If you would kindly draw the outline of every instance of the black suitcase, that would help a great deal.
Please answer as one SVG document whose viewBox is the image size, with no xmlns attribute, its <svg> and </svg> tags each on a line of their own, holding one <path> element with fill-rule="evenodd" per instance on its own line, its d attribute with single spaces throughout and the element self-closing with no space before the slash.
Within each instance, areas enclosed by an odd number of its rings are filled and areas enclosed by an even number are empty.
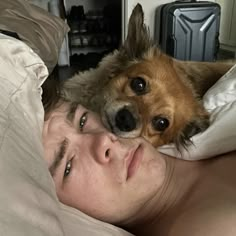
<svg viewBox="0 0 236 236">
<path fill-rule="evenodd" d="M 184 60 L 203 61 L 212 61 L 216 60 L 217 54 L 219 47 L 219 37 L 220 15 L 220 5 L 216 3 L 207 1 L 177 1 L 162 5 L 156 10 L 156 36 L 162 50 L 168 54 L 178 59 Z"/>
</svg>

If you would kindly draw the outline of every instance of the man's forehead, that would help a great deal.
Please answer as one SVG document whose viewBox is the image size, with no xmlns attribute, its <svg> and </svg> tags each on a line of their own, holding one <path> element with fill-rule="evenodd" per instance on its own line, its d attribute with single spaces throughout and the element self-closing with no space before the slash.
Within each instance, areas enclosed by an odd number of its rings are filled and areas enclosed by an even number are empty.
<svg viewBox="0 0 236 236">
<path fill-rule="evenodd" d="M 46 122 L 50 122 L 51 124 L 53 121 L 54 126 L 55 124 L 60 125 L 68 125 L 68 118 L 67 120 L 68 112 L 68 108 L 69 110 L 68 106 L 66 110 L 66 108 L 58 110 L 53 111 L 49 116 Z"/>
<path fill-rule="evenodd" d="M 72 127 L 66 119 L 65 117 L 59 116 L 54 116 L 50 118 L 45 122 L 45 131 L 43 137 L 43 141 L 47 146 L 56 148 L 55 147 L 59 144 L 60 144 L 63 139 L 68 135 L 66 134 L 72 133 Z"/>
<path fill-rule="evenodd" d="M 65 137 L 62 133 L 64 132 L 58 132 L 58 134 L 57 135 L 50 133 L 52 134 L 48 134 L 48 135 L 44 140 L 44 153 L 47 161 L 50 167 L 53 162 L 54 162 L 56 154 L 60 152 L 61 145 L 65 139 Z"/>
<path fill-rule="evenodd" d="M 62 104 L 53 111 L 51 113 L 49 116 L 49 118 L 52 117 L 57 117 L 55 116 L 62 117 L 66 116 L 67 119 L 68 117 L 70 121 L 70 115 L 74 116 L 74 114 L 78 106 L 78 103 L 72 103 L 66 102 Z"/>
<path fill-rule="evenodd" d="M 57 115 L 58 116 L 59 115 L 63 115 L 67 113 L 69 108 L 69 104 L 64 104 L 66 105 L 62 105 L 56 109 L 51 113 L 52 116 Z"/>
</svg>

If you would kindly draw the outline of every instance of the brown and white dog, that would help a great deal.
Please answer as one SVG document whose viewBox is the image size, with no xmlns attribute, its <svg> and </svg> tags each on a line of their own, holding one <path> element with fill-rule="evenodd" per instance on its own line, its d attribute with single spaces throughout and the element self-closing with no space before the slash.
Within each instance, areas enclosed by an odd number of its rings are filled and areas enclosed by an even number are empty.
<svg viewBox="0 0 236 236">
<path fill-rule="evenodd" d="M 67 100 L 77 102 L 94 111 L 99 113 L 105 126 L 117 135 L 128 138 L 133 137 L 142 136 L 148 140 L 156 147 L 165 144 L 173 142 L 179 147 L 180 144 L 186 147 L 189 142 L 191 136 L 206 129 L 209 125 L 209 115 L 203 106 L 201 100 L 205 92 L 223 75 L 228 71 L 233 63 L 180 61 L 163 54 L 150 38 L 148 30 L 144 22 L 144 15 L 141 5 L 137 4 L 132 13 L 129 22 L 128 31 L 128 35 L 123 45 L 112 53 L 104 57 L 97 68 L 76 75 L 64 83 L 62 87 L 62 96 Z"/>
</svg>

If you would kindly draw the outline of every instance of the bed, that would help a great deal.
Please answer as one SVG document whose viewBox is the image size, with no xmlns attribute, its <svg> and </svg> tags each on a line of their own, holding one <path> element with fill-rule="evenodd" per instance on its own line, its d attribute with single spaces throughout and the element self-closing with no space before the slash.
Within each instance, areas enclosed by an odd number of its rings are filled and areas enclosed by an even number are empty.
<svg viewBox="0 0 236 236">
<path fill-rule="evenodd" d="M 82 236 L 125 236 L 132 235 L 120 228 L 94 219 L 77 210 L 61 204 L 57 198 L 53 182 L 43 158 L 43 149 L 41 139 L 44 112 L 41 100 L 42 91 L 41 87 L 57 63 L 59 51 L 65 35 L 69 29 L 64 21 L 35 6 L 31 5 L 25 0 L 9 0 L 0 2 L 0 30 L 16 32 L 20 39 L 14 36 L 10 36 L 5 33 L 0 33 L 0 168 L 0 235 L 8 236 L 21 235 L 36 236 L 40 235 L 47 236 L 73 235 Z M 212 113 L 211 120 L 212 124 L 206 132 L 193 137 L 195 145 L 181 157 L 191 160 L 199 159 L 199 157 L 209 158 L 215 155 L 235 149 L 236 145 L 236 67 L 233 67 L 205 96 L 204 100 L 206 108 Z M 179 156 L 173 146 L 168 145 L 159 149 L 174 156 Z"/>
<path fill-rule="evenodd" d="M 43 151 L 41 139 L 44 112 L 41 100 L 42 91 L 41 86 L 56 65 L 61 45 L 65 36 L 69 29 L 63 20 L 50 14 L 46 11 L 23 0 L 0 1 L 0 27 L 1 31 L 0 36 L 0 156 L 0 235 L 11 236 L 17 235 L 34 236 L 87 235 L 111 235 L 124 236 L 130 234 L 119 228 L 99 221 L 60 203 L 56 196 L 54 185 L 43 158 Z M 14 35 L 9 36 L 9 32 L 16 32 L 18 36 Z"/>
</svg>

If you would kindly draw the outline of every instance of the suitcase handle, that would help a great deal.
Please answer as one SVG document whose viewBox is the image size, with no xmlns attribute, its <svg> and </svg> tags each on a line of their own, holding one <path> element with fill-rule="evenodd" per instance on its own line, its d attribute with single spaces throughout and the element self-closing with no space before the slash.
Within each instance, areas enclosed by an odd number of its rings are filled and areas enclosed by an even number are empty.
<svg viewBox="0 0 236 236">
<path fill-rule="evenodd" d="M 195 0 L 177 0 L 174 2 L 184 2 L 182 3 L 187 2 L 198 2 Z"/>
</svg>

